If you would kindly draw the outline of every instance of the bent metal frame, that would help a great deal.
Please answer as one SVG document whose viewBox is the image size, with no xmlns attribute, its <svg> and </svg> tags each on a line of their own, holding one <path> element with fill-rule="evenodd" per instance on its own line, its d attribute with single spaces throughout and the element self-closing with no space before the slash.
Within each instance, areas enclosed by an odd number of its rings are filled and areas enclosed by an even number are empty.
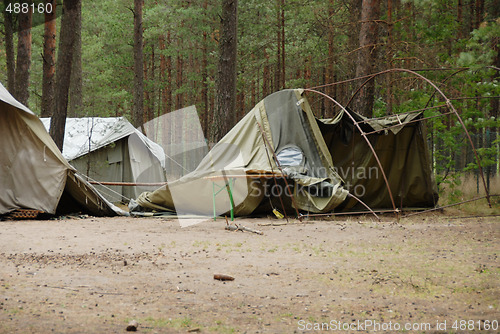
<svg viewBox="0 0 500 334">
<path fill-rule="evenodd" d="M 411 121 L 411 123 L 425 121 L 423 120 L 454 114 L 458 120 L 464 131 L 474 153 L 486 195 L 473 200 L 486 199 L 491 209 L 491 201 L 480 160 L 473 142 L 469 133 L 461 117 L 451 102 L 454 99 L 449 99 L 437 85 L 427 78 L 413 70 L 401 68 L 396 68 L 383 71 L 370 75 L 314 87 L 304 89 L 304 92 L 309 92 L 320 95 L 334 103 L 337 106 L 349 117 L 365 141 L 372 152 L 380 169 L 389 194 L 393 210 L 376 211 L 378 212 L 395 213 L 399 219 L 402 212 L 396 206 L 388 180 L 380 160 L 367 135 L 379 132 L 385 130 L 377 130 L 370 132 L 364 132 L 360 126 L 365 120 L 357 122 L 348 110 L 332 97 L 318 90 L 325 87 L 341 84 L 358 80 L 365 80 L 358 88 L 347 102 L 347 106 L 366 84 L 378 76 L 393 73 L 408 73 L 425 82 L 434 88 L 434 92 L 431 98 L 437 93 L 443 98 L 444 104 L 406 112 L 405 114 L 420 112 L 426 110 L 446 107 L 448 111 L 434 116 L 426 117 Z M 341 214 L 349 214 L 347 213 L 333 213 L 299 215 L 299 220 L 305 217 L 326 216 L 333 216 Z M 431 209 L 411 214 L 412 215 L 440 209 L 440 207 Z M 467 69 L 462 68 L 445 79 L 447 80 L 452 76 Z M 356 212 L 350 214 L 373 213 L 372 208 L 370 211 Z M 500 72 L 500 69 L 495 67 L 488 67 Z M 454 205 L 462 204 L 470 201 L 463 201 Z"/>
</svg>

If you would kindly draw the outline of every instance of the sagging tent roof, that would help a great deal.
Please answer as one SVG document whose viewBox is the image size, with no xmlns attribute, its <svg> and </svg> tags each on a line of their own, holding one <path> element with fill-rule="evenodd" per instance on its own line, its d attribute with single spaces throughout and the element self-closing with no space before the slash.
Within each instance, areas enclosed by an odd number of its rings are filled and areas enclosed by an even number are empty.
<svg viewBox="0 0 500 334">
<path fill-rule="evenodd" d="M 413 113 L 394 115 L 377 119 L 369 119 L 351 111 L 349 112 L 360 125 L 377 154 L 389 183 L 396 207 L 401 208 L 417 208 L 434 207 L 438 201 L 437 187 L 431 167 L 431 161 L 426 140 L 426 130 L 422 121 L 417 121 L 422 117 L 422 113 Z M 381 209 L 392 208 L 389 192 L 375 157 L 364 139 L 348 115 L 342 111 L 335 119 L 317 120 L 323 138 L 332 157 L 333 167 L 342 178 L 346 187 L 372 209 Z M 362 205 L 352 197 L 339 206 L 336 211 L 365 209 Z"/>
<path fill-rule="evenodd" d="M 18 209 L 29 209 L 38 210 L 52 214 L 66 210 L 83 210 L 95 215 L 116 215 L 115 208 L 98 194 L 94 188 L 80 177 L 64 158 L 38 117 L 31 111 L 12 97 L 2 84 L 0 85 L 0 214 L 5 214 Z"/>
<path fill-rule="evenodd" d="M 96 181 L 142 183 L 160 183 L 165 182 L 165 154 L 162 148 L 144 135 L 123 117 L 85 117 L 81 118 L 67 118 L 62 154 L 80 173 Z M 145 190 L 152 190 L 157 187 L 135 186 L 126 186 L 116 185 L 110 186 L 94 185 L 110 202 L 117 202 L 136 197 Z M 50 118 L 41 118 L 47 130 L 50 126 Z"/>
<path fill-rule="evenodd" d="M 138 197 L 132 211 L 145 210 L 170 210 L 178 213 L 211 214 L 215 206 L 218 214 L 225 213 L 230 208 L 228 196 L 214 195 L 215 183 L 210 177 L 216 175 L 247 175 L 247 177 L 227 177 L 235 182 L 233 191 L 236 215 L 247 215 L 274 207 L 281 208 L 277 199 L 280 194 L 289 210 L 293 205 L 297 210 L 316 213 L 330 212 L 336 209 L 350 209 L 356 204 L 346 197 L 353 186 L 360 185 L 371 190 L 360 196 L 362 201 L 366 200 L 376 208 L 387 207 L 387 193 L 380 184 L 384 182 L 379 172 L 376 181 L 358 174 L 353 176 L 350 184 L 344 169 L 348 167 L 357 172 L 359 168 L 365 169 L 373 166 L 373 154 L 353 130 L 354 126 L 341 113 L 336 119 L 320 121 L 316 119 L 301 89 L 278 91 L 258 103 L 208 154 L 195 171 L 172 183 L 153 192 L 145 192 Z M 384 171 L 390 175 L 391 190 L 410 189 L 411 200 L 404 205 L 433 206 L 437 197 L 424 137 L 419 125 L 407 133 L 405 124 L 415 116 L 408 116 L 408 120 L 401 120 L 401 129 L 387 132 L 392 134 L 392 142 L 381 140 L 387 133 L 370 135 L 370 140 L 375 144 L 378 153 L 384 153 Z M 278 169 L 273 153 L 282 166 L 292 188 L 293 198 L 286 196 L 286 186 L 281 179 L 254 177 L 247 178 L 250 174 L 277 173 Z M 390 126 L 391 120 L 369 122 L 362 126 L 378 129 Z M 405 133 L 405 140 L 400 140 L 399 133 Z M 407 200 L 403 190 L 402 195 L 403 201 Z M 411 165 L 411 170 L 404 172 Z"/>
<path fill-rule="evenodd" d="M 65 137 L 62 154 L 69 161 L 70 161 L 106 146 L 130 135 L 135 134 L 161 163 L 164 168 L 165 162 L 165 156 L 163 150 L 160 146 L 149 139 L 138 130 L 127 120 L 123 117 L 84 117 L 80 118 L 66 118 Z M 40 118 L 48 132 L 50 126 L 50 118 Z"/>
</svg>

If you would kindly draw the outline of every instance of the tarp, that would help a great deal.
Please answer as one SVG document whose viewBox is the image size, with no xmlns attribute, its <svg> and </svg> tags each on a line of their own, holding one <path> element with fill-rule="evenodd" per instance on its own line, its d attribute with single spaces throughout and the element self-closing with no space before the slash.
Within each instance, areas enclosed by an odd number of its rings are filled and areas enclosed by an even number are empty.
<svg viewBox="0 0 500 334">
<path fill-rule="evenodd" d="M 426 140 L 426 135 L 424 123 L 418 120 L 423 116 L 419 113 L 410 113 L 386 117 L 378 119 L 369 119 L 350 111 L 365 133 L 370 133 L 366 137 L 372 145 L 380 161 L 387 178 L 394 201 L 397 208 L 417 208 L 434 207 L 439 199 Z M 343 184 L 356 196 L 373 209 L 393 208 L 388 189 L 379 166 L 365 139 L 361 135 L 349 116 L 342 111 L 335 119 L 318 120 L 322 135 L 331 154 L 334 168 L 343 179 Z M 354 199 L 350 198 L 335 210 L 364 209 L 362 205 Z M 371 133 L 376 130 L 380 132 Z"/>
<path fill-rule="evenodd" d="M 85 117 L 81 118 L 67 118 L 62 154 L 80 173 L 96 181 L 140 183 L 160 183 L 165 182 L 165 154 L 161 146 L 150 140 L 123 117 Z M 156 186 L 123 186 L 119 185 L 109 186 L 95 185 L 96 189 L 107 199 L 112 202 L 118 202 L 137 197 L 143 191 L 156 189 Z M 50 126 L 50 118 L 41 118 L 47 130 Z"/>
<path fill-rule="evenodd" d="M 195 171 L 174 182 L 155 191 L 142 193 L 131 205 L 131 211 L 156 210 L 178 211 L 176 213 L 211 214 L 215 209 L 217 214 L 226 214 L 230 206 L 229 196 L 223 191 L 225 185 L 233 187 L 236 215 L 246 215 L 281 207 L 280 196 L 287 209 L 318 213 L 352 209 L 358 205 L 358 201 L 347 196 L 349 192 L 357 196 L 374 209 L 392 208 L 385 183 L 374 156 L 350 119 L 341 112 L 335 119 L 325 120 L 316 119 L 301 89 L 278 91 L 258 103 L 209 153 Z M 417 114 L 400 115 L 378 120 L 370 120 L 353 113 L 365 131 L 384 130 L 368 137 L 380 158 L 398 207 L 418 206 L 423 207 L 434 206 L 437 202 L 437 193 L 427 149 L 424 130 L 420 123 L 407 123 L 421 116 Z M 279 172 L 276 160 L 280 162 L 293 195 L 287 197 L 288 191 L 283 178 L 274 179 L 270 177 L 252 176 Z M 217 175 L 226 175 L 226 179 L 213 177 Z"/>
<path fill-rule="evenodd" d="M 76 170 L 66 161 L 48 133 L 39 118 L 31 111 L 12 97 L 2 84 L 0 84 L 0 215 L 19 209 L 32 209 L 54 214 L 58 211 L 73 209 L 83 210 L 96 215 L 115 215 L 116 211 L 108 202 L 97 193 L 93 187 L 76 174 Z"/>
</svg>

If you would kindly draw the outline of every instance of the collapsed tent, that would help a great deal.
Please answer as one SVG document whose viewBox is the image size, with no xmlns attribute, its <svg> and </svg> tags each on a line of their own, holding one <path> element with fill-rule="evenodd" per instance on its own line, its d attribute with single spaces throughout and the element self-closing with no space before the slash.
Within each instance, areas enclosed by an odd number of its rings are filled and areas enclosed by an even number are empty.
<svg viewBox="0 0 500 334">
<path fill-rule="evenodd" d="M 233 206 L 235 215 L 247 215 L 252 213 L 268 211 L 274 207 L 318 213 L 352 209 L 359 202 L 348 194 L 358 191 L 357 197 L 373 208 L 384 208 L 391 207 L 384 181 L 372 154 L 364 140 L 356 131 L 352 122 L 341 112 L 335 119 L 327 120 L 316 119 L 302 90 L 283 90 L 267 97 L 256 105 L 206 156 L 195 171 L 153 192 L 143 192 L 131 206 L 131 211 L 152 210 L 175 211 L 179 214 L 224 214 Z M 432 176 L 425 138 L 420 122 L 408 124 L 415 116 L 398 119 L 399 128 L 372 134 L 368 138 L 379 154 L 393 194 L 398 194 L 401 206 L 434 206 L 437 201 L 436 186 Z M 383 121 L 367 120 L 362 127 L 378 130 L 394 125 L 394 120 Z M 219 194 L 225 187 L 228 191 L 226 195 Z"/>
<path fill-rule="evenodd" d="M 107 118 L 95 117 L 86 117 L 82 118 L 67 118 L 62 154 L 69 162 L 73 166 L 82 174 L 97 182 L 106 182 L 107 185 L 95 184 L 95 188 L 107 199 L 112 202 L 128 201 L 127 199 L 136 197 L 145 190 L 155 190 L 159 186 L 147 186 L 148 183 L 161 183 L 165 182 L 164 168 L 165 164 L 165 155 L 163 149 L 144 135 L 123 117 L 111 117 Z M 41 118 L 47 130 L 50 126 L 50 118 Z M 124 183 L 142 184 L 142 186 L 137 186 L 124 185 Z"/>
<path fill-rule="evenodd" d="M 396 206 L 400 208 L 415 208 L 434 207 L 438 201 L 437 187 L 431 167 L 431 161 L 427 145 L 425 127 L 422 121 L 417 121 L 423 117 L 421 113 L 404 114 L 385 117 L 378 119 L 369 119 L 350 111 L 350 113 L 361 128 L 372 145 L 385 173 Z M 342 178 L 346 187 L 372 209 L 379 209 L 392 208 L 391 201 L 388 188 L 378 164 L 366 141 L 356 128 L 352 120 L 345 112 L 341 112 L 335 119 L 317 120 L 323 138 L 332 157 L 334 169 Z M 354 209 L 363 209 L 362 205 L 353 197 L 338 206 L 335 211 Z"/>
<path fill-rule="evenodd" d="M 36 210 L 51 214 L 75 212 L 85 212 L 100 216 L 116 215 L 115 208 L 97 193 L 95 189 L 78 175 L 75 170 L 64 158 L 38 117 L 31 111 L 12 97 L 2 84 L 0 86 L 0 214 L 4 214 L 20 209 L 29 209 Z"/>
</svg>

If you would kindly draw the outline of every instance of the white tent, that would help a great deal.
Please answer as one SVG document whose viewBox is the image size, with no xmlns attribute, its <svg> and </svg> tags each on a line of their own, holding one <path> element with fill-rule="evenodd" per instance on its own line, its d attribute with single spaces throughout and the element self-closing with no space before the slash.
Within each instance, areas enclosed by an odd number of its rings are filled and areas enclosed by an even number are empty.
<svg viewBox="0 0 500 334">
<path fill-rule="evenodd" d="M 0 214 L 5 214 L 18 209 L 30 209 L 37 210 L 52 214 L 82 210 L 97 215 L 116 215 L 115 207 L 106 200 L 89 184 L 78 175 L 76 170 L 66 161 L 48 133 L 39 118 L 31 111 L 12 97 L 2 84 L 0 84 Z"/>
<path fill-rule="evenodd" d="M 93 117 L 85 117 L 83 118 L 67 118 L 66 122 L 64 142 L 62 154 L 81 174 L 85 175 L 98 182 L 135 183 L 152 183 L 156 184 L 165 182 L 165 155 L 163 149 L 145 136 L 123 117 L 111 117 L 107 118 Z M 144 191 L 157 189 L 158 185 L 149 186 L 95 185 L 101 194 L 111 202 L 126 201 L 130 198 L 134 198 Z M 47 130 L 50 126 L 50 118 L 41 118 Z"/>
</svg>

